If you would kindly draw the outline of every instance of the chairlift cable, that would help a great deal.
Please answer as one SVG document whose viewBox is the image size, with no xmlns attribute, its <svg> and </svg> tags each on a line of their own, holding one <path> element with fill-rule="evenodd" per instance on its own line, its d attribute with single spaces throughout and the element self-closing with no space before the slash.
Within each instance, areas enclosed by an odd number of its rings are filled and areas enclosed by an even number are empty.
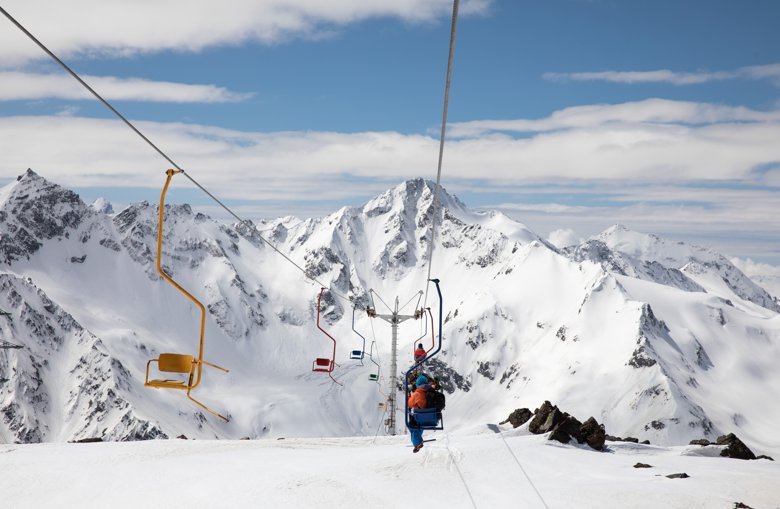
<svg viewBox="0 0 780 509">
<path fill-rule="evenodd" d="M 386 307 L 392 314 L 394 310 L 381 298 L 381 296 L 372 289 L 371 290 L 370 288 L 369 293 L 375 295 L 385 307 Z M 376 309 L 376 307 L 374 304 L 374 309 Z M 372 300 L 373 302 L 373 297 Z"/>
<path fill-rule="evenodd" d="M 418 297 L 418 301 L 416 307 L 415 305 L 415 310 L 419 309 L 419 302 L 422 298 L 424 292 L 420 291 L 419 292 L 413 295 L 404 305 L 399 308 L 399 312 L 400 312 L 413 301 L 415 297 Z"/>
<path fill-rule="evenodd" d="M 427 257 L 428 261 L 428 270 L 426 280 L 426 285 L 425 298 L 423 302 L 423 307 L 427 306 L 427 300 L 431 277 L 432 261 L 433 250 L 436 236 L 436 229 L 441 207 L 440 198 L 442 165 L 444 148 L 450 88 L 452 75 L 452 68 L 456 35 L 456 30 L 459 4 L 459 0 L 454 0 L 451 28 L 448 60 L 445 89 L 438 159 L 437 178 L 434 193 L 432 225 Z"/>
<path fill-rule="evenodd" d="M 301 266 L 286 255 L 259 233 L 251 222 L 240 217 L 177 164 L 174 160 L 155 144 L 105 99 L 98 93 L 64 62 L 51 51 L 1 6 L 0 11 L 4 15 L 29 38 L 104 105 L 170 164 L 234 218 L 247 227 L 249 231 L 276 252 L 302 272 L 304 276 L 322 287 L 326 286 L 315 277 L 311 276 Z M 348 302 L 352 302 L 352 299 L 331 289 L 331 293 Z"/>
</svg>

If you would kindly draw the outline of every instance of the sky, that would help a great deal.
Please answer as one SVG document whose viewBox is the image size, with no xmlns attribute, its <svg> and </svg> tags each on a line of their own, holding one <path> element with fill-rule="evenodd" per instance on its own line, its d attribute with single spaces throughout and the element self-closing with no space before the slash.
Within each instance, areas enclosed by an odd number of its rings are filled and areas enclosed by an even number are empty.
<svg viewBox="0 0 780 509">
<path fill-rule="evenodd" d="M 713 247 L 752 266 L 779 265 L 780 129 L 780 3 L 773 1 L 461 0 L 441 184 L 472 208 L 500 210 L 560 244 L 577 242 L 618 223 L 640 231 Z M 192 176 L 246 219 L 319 216 L 363 202 L 410 177 L 435 179 L 452 6 L 452 0 L 226 0 L 220 3 L 74 0 L 70 2 L 6 0 L 0 4 L 134 123 Z M 103 196 L 117 207 L 140 200 L 157 201 L 167 163 L 66 74 L 4 17 L 0 17 L 0 185 L 10 182 L 29 167 L 50 180 L 76 190 L 87 203 Z M 171 200 L 188 202 L 217 219 L 225 216 L 208 197 L 184 181 L 176 183 Z"/>
</svg>

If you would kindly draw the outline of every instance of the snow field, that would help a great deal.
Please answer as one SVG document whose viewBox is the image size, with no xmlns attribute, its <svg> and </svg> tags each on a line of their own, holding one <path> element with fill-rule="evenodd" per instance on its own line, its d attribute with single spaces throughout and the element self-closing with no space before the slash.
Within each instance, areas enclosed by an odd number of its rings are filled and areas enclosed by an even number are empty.
<svg viewBox="0 0 780 509">
<path fill-rule="evenodd" d="M 306 438 L 241 441 L 169 440 L 83 444 L 0 445 L 0 464 L 4 507 L 24 508 L 70 507 L 94 508 L 181 507 L 197 508 L 246 507 L 283 508 L 401 508 L 410 506 L 460 508 L 545 507 L 523 472 L 524 469 L 549 508 L 727 508 L 739 500 L 756 509 L 780 507 L 780 466 L 767 460 L 746 461 L 707 456 L 718 452 L 698 447 L 660 447 L 608 442 L 609 451 L 600 453 L 585 447 L 548 442 L 544 436 L 527 435 L 526 429 L 504 430 L 504 439 L 482 427 L 473 426 L 469 431 L 448 434 L 440 432 L 417 454 L 412 454 L 407 437 Z M 664 475 L 683 472 L 691 476 L 687 479 L 668 479 Z M 633 469 L 636 462 L 650 463 L 654 468 Z"/>
</svg>

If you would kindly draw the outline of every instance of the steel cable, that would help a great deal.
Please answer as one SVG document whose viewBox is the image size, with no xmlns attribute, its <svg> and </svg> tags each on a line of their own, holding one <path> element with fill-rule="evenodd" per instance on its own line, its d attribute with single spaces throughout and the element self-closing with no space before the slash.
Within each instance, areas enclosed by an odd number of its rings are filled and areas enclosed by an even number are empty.
<svg viewBox="0 0 780 509">
<path fill-rule="evenodd" d="M 251 222 L 240 217 L 177 164 L 177 163 L 155 144 L 134 125 L 88 84 L 74 71 L 51 51 L 3 8 L 0 5 L 0 11 L 19 29 L 48 55 L 121 120 L 169 163 L 191 181 L 195 185 L 241 224 L 248 228 L 251 235 L 255 236 L 303 273 L 305 277 L 323 287 L 328 287 L 316 278 L 308 274 L 305 269 L 282 252 L 274 245 L 260 234 Z M 351 303 L 353 299 L 343 295 L 329 288 L 329 292 Z"/>
</svg>

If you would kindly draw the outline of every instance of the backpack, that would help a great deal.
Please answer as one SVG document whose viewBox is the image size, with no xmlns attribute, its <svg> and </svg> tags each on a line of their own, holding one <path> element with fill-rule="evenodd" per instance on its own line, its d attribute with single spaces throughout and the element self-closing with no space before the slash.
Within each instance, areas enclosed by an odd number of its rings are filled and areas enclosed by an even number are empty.
<svg viewBox="0 0 780 509">
<path fill-rule="evenodd" d="M 442 392 L 436 391 L 430 390 L 432 391 L 426 391 L 426 408 L 435 408 L 439 411 L 442 411 L 445 407 L 445 396 Z"/>
</svg>

